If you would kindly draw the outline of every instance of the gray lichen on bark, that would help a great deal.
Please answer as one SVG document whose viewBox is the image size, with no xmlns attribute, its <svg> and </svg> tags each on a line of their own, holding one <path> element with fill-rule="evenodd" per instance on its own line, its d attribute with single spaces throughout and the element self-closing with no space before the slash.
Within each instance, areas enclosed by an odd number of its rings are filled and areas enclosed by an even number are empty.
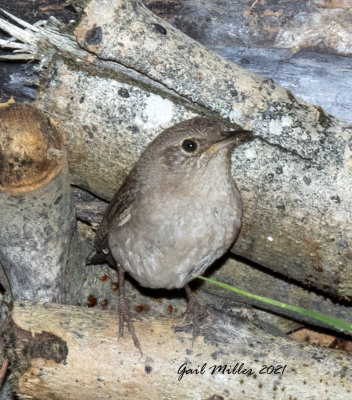
<svg viewBox="0 0 352 400">
<path fill-rule="evenodd" d="M 321 108 L 295 98 L 291 93 L 270 80 L 262 78 L 228 62 L 159 19 L 138 2 L 106 0 L 102 2 L 91 1 L 86 10 L 86 14 L 75 32 L 80 48 L 76 46 L 73 39 L 48 29 L 36 32 L 35 43 L 54 44 L 57 58 L 48 70 L 57 72 L 49 80 L 47 90 L 43 87 L 37 102 L 38 106 L 55 116 L 65 129 L 68 137 L 71 172 L 78 184 L 105 198 L 109 199 L 148 142 L 166 126 L 196 113 L 210 113 L 231 123 L 253 130 L 262 139 L 236 150 L 233 155 L 233 172 L 242 192 L 245 205 L 245 216 L 242 232 L 235 246 L 234 251 L 273 270 L 343 298 L 350 298 L 352 292 L 351 231 L 348 221 L 352 211 L 351 178 L 351 125 L 326 114 Z M 156 116 L 149 103 L 154 100 L 161 97 L 156 119 L 147 119 L 145 113 Z M 93 71 L 97 68 L 111 71 L 106 78 Z M 74 116 L 78 123 L 69 122 L 65 115 Z M 86 123 L 91 118 L 99 120 L 99 130 L 95 122 Z M 78 96 L 82 86 L 88 92 Z M 93 97 L 91 89 L 101 94 Z M 132 130 L 140 129 L 138 136 Z M 96 113 L 96 106 L 103 107 Z M 173 115 L 166 121 L 166 114 Z"/>
</svg>

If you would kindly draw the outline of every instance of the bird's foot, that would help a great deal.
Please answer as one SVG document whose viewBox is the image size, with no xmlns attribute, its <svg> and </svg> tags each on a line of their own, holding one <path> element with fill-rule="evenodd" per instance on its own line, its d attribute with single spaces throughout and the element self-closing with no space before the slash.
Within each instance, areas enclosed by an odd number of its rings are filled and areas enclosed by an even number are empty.
<svg viewBox="0 0 352 400">
<path fill-rule="evenodd" d="M 119 299 L 118 307 L 119 325 L 119 340 L 124 334 L 124 326 L 125 322 L 126 322 L 128 329 L 133 339 L 134 344 L 136 348 L 138 348 L 140 352 L 142 357 L 143 357 L 143 355 L 140 344 L 135 332 L 133 324 L 132 317 L 130 312 L 129 305 L 127 300 L 124 296 L 120 296 Z"/>
</svg>

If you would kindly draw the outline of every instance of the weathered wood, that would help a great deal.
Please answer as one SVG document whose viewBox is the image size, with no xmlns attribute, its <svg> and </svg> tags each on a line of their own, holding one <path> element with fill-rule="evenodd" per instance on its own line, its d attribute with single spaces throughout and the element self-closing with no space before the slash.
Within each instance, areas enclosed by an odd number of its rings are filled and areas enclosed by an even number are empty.
<svg viewBox="0 0 352 400">
<path fill-rule="evenodd" d="M 214 111 L 233 122 L 255 131 L 267 140 L 267 144 L 258 141 L 235 151 L 233 159 L 233 171 L 243 195 L 245 206 L 245 217 L 242 232 L 234 248 L 236 253 L 284 274 L 342 297 L 350 298 L 352 291 L 352 282 L 349 271 L 352 267 L 351 244 L 352 234 L 349 222 L 352 207 L 351 200 L 351 160 L 349 144 L 352 130 L 350 125 L 325 114 L 323 110 L 294 98 L 291 93 L 270 81 L 265 80 L 227 62 L 169 26 L 163 27 L 160 20 L 136 2 L 104 2 L 106 9 L 117 11 L 106 13 L 100 2 L 91 1 L 86 11 L 87 15 L 76 30 L 76 37 L 81 46 L 102 59 L 114 60 L 117 65 L 123 64 L 162 84 L 193 103 Z M 55 84 L 41 96 L 39 102 L 53 114 L 57 105 L 50 104 L 49 98 L 55 97 Z M 79 73 L 72 72 L 72 78 L 65 82 L 60 77 L 60 93 L 72 93 L 77 84 L 73 84 Z M 57 114 L 66 115 L 69 105 L 61 104 Z M 93 101 L 84 112 L 95 116 Z M 102 114 L 110 115 L 115 112 L 107 105 Z M 120 124 L 116 120 L 116 125 L 111 127 L 111 135 Z M 126 132 L 125 137 L 132 137 Z M 154 124 L 156 131 L 160 129 Z"/>
<path fill-rule="evenodd" d="M 264 399 L 272 400 L 275 394 L 283 392 L 286 398 L 320 398 L 323 392 L 326 398 L 348 398 L 352 388 L 352 359 L 341 351 L 304 346 L 286 338 L 276 338 L 257 329 L 243 308 L 221 311 L 211 308 L 202 322 L 201 335 L 191 348 L 191 333 L 188 327 L 180 328 L 181 320 L 170 318 L 149 318 L 146 322 L 134 324 L 145 356 L 141 358 L 130 337 L 117 341 L 117 320 L 115 315 L 107 312 L 47 303 L 15 302 L 9 324 L 8 356 L 12 366 L 12 384 L 19 396 L 46 400 L 51 399 L 80 400 L 118 398 L 148 399 L 163 398 L 174 399 L 205 398 L 220 396 L 241 399 Z M 287 365 L 282 375 L 259 373 L 263 365 Z M 213 366 L 226 365 L 231 372 L 237 363 L 243 363 L 242 373 L 211 373 Z M 180 383 L 179 379 L 182 365 L 199 371 L 205 363 L 204 374 L 184 374 Z M 251 368 L 254 375 L 244 374 L 243 368 Z"/>
<path fill-rule="evenodd" d="M 128 76 L 127 80 L 129 84 L 133 83 L 133 84 L 129 86 L 133 88 L 136 87 L 141 88 L 141 85 L 146 93 L 153 88 L 152 91 L 154 90 L 154 94 L 160 95 L 160 93 L 162 94 L 161 99 L 164 96 L 172 102 L 176 101 L 177 98 L 178 104 L 182 104 L 188 111 L 193 112 L 202 112 L 201 108 L 192 104 L 187 103 L 181 96 L 177 96 L 177 94 L 167 90 L 166 88 L 159 84 L 157 84 L 151 80 L 146 79 L 143 75 L 134 74 L 134 82 L 132 78 L 131 78 L 133 74 L 129 71 L 126 69 L 120 68 L 120 66 L 111 65 L 114 63 L 109 64 L 109 67 L 107 67 L 107 63 L 97 60 L 97 58 L 93 57 L 89 58 L 90 62 L 94 61 L 95 67 L 90 68 L 90 67 L 86 68 L 85 72 L 89 75 L 91 75 L 96 78 L 99 74 L 97 72 L 101 67 L 101 74 L 100 78 L 105 78 L 104 76 L 104 72 L 110 70 L 111 76 L 110 75 L 111 80 L 107 82 L 112 82 L 110 83 L 114 84 L 116 80 L 120 83 L 121 76 L 125 76 L 125 80 L 127 75 Z M 52 67 L 51 73 L 55 73 L 57 67 L 62 66 L 64 65 L 70 72 L 71 75 L 71 70 L 77 70 L 77 65 L 74 64 L 76 63 L 72 63 L 72 60 L 74 60 L 74 57 L 69 56 L 64 60 L 69 62 L 66 63 L 66 64 L 60 60 L 55 64 L 55 67 Z M 243 398 L 249 398 L 249 394 L 251 395 L 255 395 L 254 399 L 255 398 L 262 398 L 261 394 L 261 390 L 258 390 L 256 386 L 251 387 L 251 384 L 247 385 L 247 381 L 246 383 L 247 387 L 242 386 L 246 393 L 243 393 Z M 293 396 L 295 395 L 303 397 L 306 395 L 307 391 L 302 389 L 301 387 L 295 388 L 294 388 L 292 384 L 288 389 L 292 389 L 291 393 L 289 392 Z M 312 394 L 316 397 L 321 394 L 322 390 L 321 386 L 327 382 L 324 380 L 320 381 L 319 382 L 317 378 L 316 380 L 312 380 L 313 384 L 316 382 L 316 393 Z M 272 386 L 272 389 L 270 393 L 270 387 L 268 386 L 264 388 L 269 390 L 267 398 L 273 398 L 274 396 L 281 387 Z M 336 386 L 341 385 L 345 385 L 345 381 L 338 381 L 338 379 L 334 379 L 337 377 L 333 377 L 333 381 L 330 383 L 330 380 L 328 383 Z M 338 364 L 334 364 L 338 362 L 337 359 L 330 359 L 328 355 L 329 361 L 327 361 L 327 365 L 330 360 L 334 365 L 333 369 L 335 366 L 337 371 L 339 367 Z M 126 158 L 132 163 L 136 156 L 136 154 L 131 151 L 131 155 L 130 155 Z M 118 177 L 117 181 L 119 181 L 120 177 L 123 177 L 125 173 L 129 168 L 129 164 L 122 174 L 120 169 L 118 173 Z M 342 394 L 343 397 L 347 394 L 345 393 L 337 393 L 336 391 L 333 393 L 328 393 L 332 395 L 333 395 L 337 398 Z M 106 159 L 106 154 L 109 154 L 112 160 L 114 158 L 114 154 L 112 153 L 102 153 L 102 158 L 105 156 Z M 246 348 L 248 343 L 248 342 L 243 341 L 242 343 L 240 340 L 239 344 L 243 346 L 240 347 Z M 299 377 L 294 378 L 294 382 L 292 383 L 296 384 L 296 381 L 300 378 L 302 378 L 302 381 L 304 385 L 303 379 L 304 379 L 302 375 L 299 375 Z M 135 144 L 133 140 L 131 141 L 128 139 L 125 143 L 131 144 L 133 148 Z M 160 368 L 159 361 L 160 363 L 160 359 L 161 358 L 157 359 L 157 367 L 154 367 L 154 369 L 158 369 Z M 88 165 L 92 167 L 96 165 L 94 163 L 91 159 Z M 119 78 L 118 79 L 113 75 L 117 72 L 116 71 L 120 72 Z M 314 357 L 317 355 L 316 354 L 312 352 L 313 353 L 309 353 L 308 357 Z M 101 362 L 104 368 L 105 368 L 106 362 L 106 358 L 105 360 L 101 360 Z M 236 381 L 236 385 L 237 387 L 244 384 L 239 381 Z M 53 86 L 63 78 L 59 75 L 58 81 L 53 82 Z M 64 117 L 60 114 L 61 112 L 62 111 L 57 111 L 61 123 L 62 123 L 60 119 Z M 225 362 L 229 363 L 233 360 L 229 361 L 225 358 L 224 361 L 222 359 L 218 362 Z M 77 100 L 78 102 L 81 100 L 82 96 L 78 97 L 74 97 L 75 101 Z M 328 366 L 326 365 L 325 371 L 323 367 L 323 373 L 328 373 Z M 57 398 L 57 394 L 52 393 L 52 394 L 48 395 L 54 397 L 52 398 Z M 89 90 L 87 90 L 88 98 L 90 103 L 92 100 L 89 96 Z M 79 84 L 77 87 L 73 87 L 72 92 L 73 92 L 79 88 Z M 196 366 L 199 357 L 193 361 L 195 366 Z M 123 114 L 124 113 L 124 109 L 122 106 L 122 108 L 118 110 Z M 106 120 L 107 120 L 112 117 L 110 113 L 110 116 L 106 114 Z M 125 89 L 126 87 L 122 85 L 117 87 L 119 87 L 119 89 Z M 199 383 L 203 385 L 203 381 L 202 381 L 197 380 L 197 386 Z M 100 92 L 98 91 L 103 97 L 104 95 L 104 89 Z M 36 369 L 36 373 L 38 373 L 38 376 L 41 375 L 41 371 L 37 370 Z M 197 376 L 189 376 L 188 378 L 192 379 L 193 378 L 197 378 Z M 83 217 L 86 218 L 90 218 L 91 213 L 88 216 L 88 214 Z M 96 181 L 100 180 L 99 179 L 99 173 L 98 171 Z M 80 71 L 78 71 L 76 77 L 76 78 L 80 76 Z M 279 341 L 282 346 L 286 345 L 285 344 L 285 342 L 280 342 L 280 339 Z M 59 106 L 59 108 L 62 107 L 64 108 L 69 106 L 65 104 L 64 106 Z M 348 387 L 346 390 L 348 394 L 351 389 Z M 219 330 L 222 328 L 223 324 L 220 324 L 220 326 L 218 326 Z M 158 396 L 160 394 L 158 393 L 153 393 L 154 396 Z M 117 101 L 112 108 L 113 109 L 119 102 Z M 260 382 L 256 381 L 257 384 L 262 385 L 261 380 Z M 131 381 L 131 377 L 124 376 L 128 379 Z M 89 186 L 84 183 L 82 186 L 89 187 Z M 256 334 L 262 336 L 260 332 L 256 332 Z M 266 348 L 264 345 L 264 349 L 272 347 L 268 345 Z M 59 96 L 57 99 L 58 101 L 62 100 Z M 131 99 L 132 100 L 132 105 L 136 103 L 133 102 L 135 99 Z M 184 354 L 187 354 L 183 357 L 187 357 L 190 355 L 186 353 Z M 313 365 L 312 367 L 313 371 L 315 369 L 315 365 Z M 318 369 L 318 373 L 322 370 L 320 365 L 320 369 Z M 41 376 L 40 377 L 35 379 L 40 380 L 42 380 Z M 69 80 L 67 80 L 66 85 L 69 85 Z M 110 172 L 110 169 L 108 165 L 107 171 Z M 188 396 L 186 392 L 183 396 L 184 397 Z M 122 79 L 122 83 L 126 83 L 126 81 Z M 79 165 L 79 159 L 77 159 L 77 165 Z M 311 376 L 311 375 L 307 374 L 309 380 Z M 67 90 L 65 87 L 62 92 L 63 94 L 65 90 Z M 146 328 L 143 322 L 143 328 L 140 329 L 142 329 Z M 81 61 L 84 60 L 85 55 L 81 59 Z M 90 77 L 87 77 L 87 82 L 89 81 Z M 72 114 L 74 117 L 76 109 Z M 99 388 L 95 390 L 99 391 L 98 392 L 102 389 Z M 123 127 L 122 132 L 127 128 Z M 255 337 L 253 336 L 255 335 L 251 336 L 250 335 L 250 339 Z M 122 91 L 123 94 L 126 95 L 126 92 Z M 161 104 L 166 105 L 166 101 Z M 84 123 L 84 118 L 82 118 L 82 123 Z M 149 371 L 149 367 L 144 371 Z M 79 178 L 78 173 L 76 177 L 77 179 Z M 240 335 L 242 331 L 239 331 L 238 334 Z M 98 348 L 99 350 L 99 346 L 97 344 L 96 349 Z M 132 360 L 129 365 L 133 364 Z M 109 93 L 108 89 L 105 93 Z M 105 131 L 110 132 L 109 131 L 110 128 Z M 300 305 L 304 306 L 307 304 L 302 304 Z M 46 327 L 42 329 L 46 331 Z M 143 363 L 142 369 L 145 367 Z M 233 385 L 233 381 L 229 383 Z M 112 132 L 114 131 L 113 127 L 111 131 Z M 111 182 L 108 182 L 109 185 L 111 185 Z M 224 377 L 220 376 L 221 380 Z M 76 383 L 71 381 L 71 383 L 75 384 Z M 61 389 L 62 388 L 58 389 L 61 393 Z M 119 166 L 119 168 L 125 168 L 120 166 Z M 248 358 L 249 362 L 250 362 L 250 357 Z M 97 398 L 95 392 L 95 397 L 93 398 Z M 125 394 L 125 393 L 121 395 L 122 396 L 126 395 Z M 142 380 L 144 376 L 145 375 L 142 375 Z M 59 36 L 56 36 L 57 40 Z M 79 53 L 81 55 L 85 53 Z M 82 77 L 85 74 L 81 74 Z M 91 82 L 95 82 L 92 79 Z M 51 92 L 55 94 L 55 91 Z M 92 110 L 94 110 L 94 107 L 92 107 Z M 86 360 L 86 357 L 82 359 Z M 341 373 L 343 373 L 343 370 L 341 370 Z M 96 375 L 95 378 L 96 379 L 98 375 Z M 274 381 L 272 381 L 268 383 L 272 383 Z M 65 390 L 69 390 L 66 387 Z M 169 398 L 167 394 L 165 396 Z M 55 340 L 53 343 L 56 344 Z M 50 77 L 48 80 L 52 79 Z M 77 96 L 80 94 L 78 92 Z M 72 125 L 72 130 L 73 128 L 73 123 Z M 85 154 L 82 154 L 82 158 L 83 156 Z M 89 322 L 91 320 L 88 320 L 88 324 Z M 303 352 L 299 354 L 302 355 Z M 136 376 L 138 380 L 138 376 L 136 375 Z M 98 115 L 96 114 L 95 114 L 96 117 Z M 96 151 L 99 153 L 99 150 Z M 342 275 L 344 274 L 341 271 Z M 230 333 L 231 333 L 232 336 L 232 330 Z M 26 375 L 29 376 L 29 373 Z M 72 65 L 74 66 L 72 69 Z M 122 74 L 121 72 L 122 70 L 123 72 Z M 47 107 L 51 107 L 50 105 Z M 207 112 L 206 110 L 203 112 Z M 94 117 L 94 113 L 92 114 Z M 120 146 L 121 148 L 121 144 L 120 142 Z M 142 147 L 145 145 L 144 143 Z M 89 222 L 93 222 L 92 220 Z M 255 356 L 253 356 L 252 361 L 254 357 Z M 148 384 L 150 383 L 148 380 Z M 264 337 L 266 338 L 265 334 Z M 324 352 L 323 357 L 325 354 Z M 186 379 L 186 376 L 185 377 L 184 379 Z M 236 394 L 234 395 L 237 395 L 237 391 Z M 172 123 L 171 120 L 170 123 Z M 76 147 L 79 148 L 79 146 Z M 106 182 L 103 183 L 106 184 Z M 48 315 L 47 318 L 49 318 Z M 116 321 L 113 322 L 116 323 Z M 234 337 L 237 338 L 237 336 Z M 298 365 L 301 366 L 301 364 Z M 86 366 L 83 367 L 86 368 Z M 305 368 L 307 368 L 306 365 Z M 59 47 L 60 49 L 60 44 Z M 78 69 L 80 68 L 79 66 Z M 73 73 L 72 76 L 74 75 Z M 123 153 L 122 156 L 123 158 Z M 113 190 L 115 189 L 110 189 Z M 115 330 L 115 325 L 114 328 Z M 173 343 L 172 341 L 171 344 Z M 330 371 L 331 373 L 331 368 Z M 305 369 L 304 372 L 305 374 Z M 349 380 L 349 375 L 348 378 Z M 169 379 L 168 382 L 169 384 Z"/>
<path fill-rule="evenodd" d="M 73 6 L 70 6 L 68 0 L 34 0 L 30 2 L 26 0 L 18 0 L 14 1 L 0 0 L 0 8 L 5 9 L 9 12 L 21 18 L 26 16 L 26 20 L 30 23 L 35 23 L 41 20 L 46 20 L 53 15 L 64 23 L 68 23 L 70 20 L 75 18 L 77 14 Z"/>
<path fill-rule="evenodd" d="M 350 68 L 350 58 L 341 56 L 342 49 L 340 37 L 343 36 L 345 41 L 349 38 L 348 24 L 342 23 L 350 18 L 349 3 L 345 1 L 324 2 L 307 5 L 303 2 L 287 1 L 283 3 L 257 2 L 249 3 L 244 0 L 217 3 L 215 7 L 208 1 L 200 3 L 180 0 L 157 1 L 153 0 L 144 0 L 147 7 L 185 33 L 229 60 L 243 66 L 247 69 L 275 81 L 285 87 L 304 100 L 322 107 L 328 112 L 338 117 L 351 121 L 352 93 L 345 89 L 352 83 L 352 72 Z M 71 19 L 80 20 L 86 1 L 70 1 L 71 5 L 67 5 L 66 1 L 44 0 L 25 7 L 18 1 L 10 3 L 6 0 L 0 0 L 0 7 L 29 22 L 35 22 L 41 19 L 46 19 L 52 15 L 66 23 Z M 0 80 L 0 99 L 7 100 L 12 96 L 17 100 L 34 100 L 37 78 L 33 71 L 33 64 L 7 63 L 3 62 Z M 312 18 L 316 18 L 315 29 L 298 36 L 291 36 L 290 40 L 280 41 L 276 44 L 276 37 L 286 36 L 291 28 L 303 23 L 308 29 Z M 300 50 L 297 54 L 296 38 L 305 39 L 299 46 Z M 327 46 L 327 39 L 332 43 L 335 39 L 334 46 Z M 325 28 L 327 20 L 329 29 Z M 324 35 L 320 37 L 323 29 Z"/>
<path fill-rule="evenodd" d="M 352 309 L 350 305 L 346 303 L 333 301 L 325 296 L 321 293 L 317 293 L 296 283 L 283 278 L 267 271 L 258 265 L 246 264 L 245 260 L 239 261 L 233 258 L 229 258 L 211 267 L 207 274 L 211 278 L 257 295 L 267 297 L 287 304 L 318 311 L 336 318 L 352 323 Z M 216 285 L 206 282 L 200 286 L 199 294 L 203 301 L 209 301 L 211 295 L 213 295 L 213 303 L 217 304 L 217 297 L 222 297 L 252 305 L 257 308 L 269 311 L 268 315 L 260 314 L 260 318 L 266 320 L 270 323 L 278 325 L 279 329 L 287 333 L 295 329 L 295 323 L 289 323 L 284 320 L 271 318 L 269 313 L 285 316 L 296 322 L 319 327 L 326 328 L 333 331 L 338 331 L 340 330 L 312 318 L 304 316 L 294 312 L 239 295 L 231 291 L 223 289 Z"/>
<path fill-rule="evenodd" d="M 194 113 L 213 111 L 232 122 L 252 129 L 266 140 L 256 142 L 237 150 L 233 157 L 234 175 L 242 192 L 245 205 L 245 216 L 242 233 L 234 248 L 235 252 L 279 272 L 338 296 L 349 298 L 352 292 L 351 227 L 348 221 L 351 213 L 351 161 L 350 150 L 351 126 L 324 113 L 321 109 L 294 98 L 291 93 L 269 81 L 256 76 L 222 59 L 161 21 L 137 2 L 114 2 L 106 0 L 103 4 L 92 1 L 87 10 L 87 15 L 75 32 L 81 47 L 89 49 L 90 55 L 77 48 L 72 40 L 46 28 L 28 35 L 6 27 L 24 41 L 29 40 L 32 44 L 28 51 L 40 54 L 40 40 L 50 41 L 61 54 L 51 70 L 58 73 L 48 79 L 49 87 L 41 92 L 37 103 L 58 119 L 70 138 L 79 137 L 78 144 L 93 139 L 83 135 L 83 124 L 94 139 L 94 146 L 85 146 L 84 151 L 71 153 L 76 165 L 83 164 L 84 170 L 80 174 L 74 171 L 74 179 L 81 179 L 79 184 L 104 197 L 108 197 L 145 146 L 163 127 Z M 129 114 L 126 107 L 116 108 L 124 103 L 115 95 L 121 89 L 122 100 L 128 95 L 132 104 L 139 104 L 137 115 Z M 98 116 L 107 122 L 95 133 L 93 128 Z M 137 139 L 132 132 L 131 118 L 141 128 Z M 120 143 L 121 137 L 126 147 L 120 145 L 118 154 L 113 152 L 113 142 Z M 99 165 L 103 165 L 100 181 L 98 170 L 92 179 L 91 172 Z M 137 91 L 134 99 L 134 87 L 143 88 L 144 97 Z M 109 190 L 105 194 L 100 191 L 99 181 Z M 153 112 L 147 108 L 151 104 L 163 112 Z M 77 119 L 77 125 L 71 122 L 71 116 Z M 67 53 L 75 54 L 74 62 Z M 115 160 L 107 167 L 107 159 Z M 97 145 L 109 141 L 106 147 Z M 149 111 L 143 117 L 143 110 Z"/>
<path fill-rule="evenodd" d="M 33 101 L 35 98 L 37 86 L 39 79 L 37 72 L 35 71 L 36 63 L 8 62 L 1 60 L 0 87 L 0 101 L 4 102 L 8 100 L 12 97 L 17 101 Z M 38 21 L 44 21 L 53 16 L 66 24 L 77 17 L 77 13 L 74 8 L 68 4 L 67 0 L 34 0 L 29 2 L 26 0 L 18 0 L 14 1 L 0 0 L 0 7 L 17 16 L 24 19 L 30 23 L 38 23 Z M 6 45 L 0 47 L 0 55 L 4 55 L 8 53 Z M 6 41 L 7 37 L 0 30 L 0 38 Z"/>
<path fill-rule="evenodd" d="M 234 258 L 229 255 L 217 261 L 206 273 L 207 277 L 217 280 L 258 295 L 271 298 L 288 304 L 318 311 L 339 319 L 352 322 L 352 308 L 345 303 L 333 301 L 325 296 L 301 285 L 272 273 L 258 265 Z M 218 305 L 226 303 L 226 299 L 235 300 L 241 303 L 250 304 L 257 308 L 269 311 L 269 313 L 260 313 L 260 319 L 278 327 L 282 332 L 289 333 L 303 323 L 330 329 L 334 331 L 339 330 L 318 320 L 289 311 L 284 308 L 280 308 L 245 297 L 206 282 L 197 280 L 198 297 L 204 302 L 211 302 Z M 73 188 L 73 197 L 77 218 L 96 229 L 100 223 L 107 203 L 78 188 Z M 94 235 L 90 239 L 91 247 Z"/>
<path fill-rule="evenodd" d="M 36 299 L 58 301 L 60 297 L 61 276 L 66 268 L 71 240 L 75 227 L 75 218 L 72 204 L 67 163 L 62 135 L 57 129 L 54 122 L 49 120 L 38 109 L 26 104 L 16 105 L 0 108 L 0 203 L 0 260 L 11 287 L 14 298 Z"/>
<path fill-rule="evenodd" d="M 108 203 L 100 200 L 91 194 L 86 191 L 76 187 L 72 188 L 72 196 L 76 211 L 76 218 L 79 220 L 89 224 L 94 228 L 98 227 L 103 217 L 105 211 L 107 207 Z"/>
<path fill-rule="evenodd" d="M 220 2 L 216 0 L 205 0 L 201 2 L 197 0 L 169 0 L 165 1 L 151 0 L 145 0 L 144 3 L 152 10 L 162 17 L 166 18 L 179 29 L 202 43 L 231 47 L 235 45 L 244 45 L 248 47 L 268 47 L 289 49 L 292 54 L 304 49 L 308 48 L 319 53 L 352 54 L 351 24 L 352 20 L 351 5 L 349 0 L 325 0 L 310 2 L 298 2 L 294 0 L 277 1 L 273 0 L 250 1 L 244 0 L 226 0 Z"/>
<path fill-rule="evenodd" d="M 175 94 L 161 93 L 158 85 L 142 76 L 134 76 L 117 64 L 107 65 L 99 60 L 89 65 L 87 69 L 72 65 L 72 60 L 58 59 L 51 67 L 53 78 L 48 77 L 48 88 L 39 91 L 36 105 L 60 122 L 60 126 L 66 133 L 70 169 L 73 184 L 80 186 L 106 199 L 110 199 L 146 146 L 163 129 L 183 120 L 197 115 L 194 110 Z M 52 96 L 59 98 L 60 102 L 55 105 Z M 62 117 L 66 112 L 66 118 Z"/>
<path fill-rule="evenodd" d="M 310 103 L 323 107 L 325 111 L 337 117 L 352 122 L 352 116 L 350 111 L 352 107 L 352 93 L 347 88 L 352 86 L 352 79 L 351 58 L 338 55 L 326 54 L 319 54 L 308 50 L 302 51 L 290 57 L 288 50 L 257 48 L 250 48 L 243 46 L 226 47 L 222 46 L 209 46 L 209 48 L 225 58 L 247 69 L 268 79 L 272 79 L 279 84 L 288 89 L 296 96 Z"/>
<path fill-rule="evenodd" d="M 310 2 L 299 2 L 292 0 L 280 2 L 269 0 L 262 1 L 232 0 L 219 1 L 213 0 L 198 1 L 190 0 L 170 0 L 161 2 L 157 0 L 145 0 L 144 2 L 151 10 L 183 32 L 229 60 L 251 71 L 273 80 L 291 91 L 295 95 L 310 103 L 319 105 L 332 115 L 351 121 L 352 93 L 347 88 L 352 85 L 352 74 L 350 57 L 352 49 L 351 22 L 352 24 L 351 3 L 345 0 Z"/>
<path fill-rule="evenodd" d="M 285 48 L 277 47 L 274 42 L 279 29 L 288 28 L 299 21 L 295 18 L 298 12 L 302 21 L 302 13 L 310 13 L 310 19 L 315 12 L 324 30 L 324 40 L 327 35 L 323 18 L 319 18 L 319 13 L 328 13 L 331 28 L 335 24 L 333 35 L 337 33 L 342 21 L 340 17 L 342 12 L 346 12 L 343 2 L 321 3 L 313 3 L 308 10 L 304 2 L 286 1 L 280 5 L 256 3 L 254 9 L 249 10 L 252 5 L 244 0 L 239 1 L 235 4 L 231 1 L 220 3 L 215 9 L 206 2 L 198 3 L 179 0 L 159 1 L 143 1 L 150 9 L 185 33 L 219 54 L 223 57 L 267 78 L 271 78 L 304 100 L 322 107 L 330 114 L 351 121 L 352 93 L 345 89 L 352 84 L 352 72 L 350 68 L 350 58 L 335 54 L 341 42 L 336 42 L 337 48 L 323 47 L 324 41 L 317 40 L 314 48 L 319 52 L 304 49 L 292 55 L 295 51 L 293 41 L 285 41 Z M 37 75 L 33 72 L 34 63 L 27 64 L 2 62 L 2 73 L 0 77 L 0 101 L 6 101 L 12 96 L 18 101 L 34 100 L 38 79 Z M 85 6 L 83 1 L 70 1 L 71 7 L 66 3 L 53 0 L 46 0 L 44 5 L 39 2 L 31 4 L 31 7 L 16 7 L 18 1 L 10 3 L 6 0 L 2 8 L 29 22 L 34 22 L 52 15 L 60 20 L 67 21 L 71 18 L 79 22 Z M 308 40 L 319 37 L 312 31 L 312 35 Z M 348 13 L 345 13 L 344 19 L 348 19 Z M 243 30 L 244 25 L 247 29 Z"/>
</svg>

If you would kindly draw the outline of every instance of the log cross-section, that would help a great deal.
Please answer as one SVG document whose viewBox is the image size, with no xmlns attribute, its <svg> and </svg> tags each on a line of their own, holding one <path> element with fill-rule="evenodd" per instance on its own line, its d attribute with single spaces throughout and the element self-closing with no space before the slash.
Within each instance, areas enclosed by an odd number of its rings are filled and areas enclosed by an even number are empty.
<svg viewBox="0 0 352 400">
<path fill-rule="evenodd" d="M 14 105 L 0 108 L 0 263 L 9 283 L 14 298 L 35 299 L 57 301 L 61 299 L 60 286 L 64 283 L 61 277 L 67 267 L 69 252 L 76 223 L 72 201 L 68 170 L 63 137 L 60 131 L 56 128 L 55 123 L 30 104 Z"/>
</svg>

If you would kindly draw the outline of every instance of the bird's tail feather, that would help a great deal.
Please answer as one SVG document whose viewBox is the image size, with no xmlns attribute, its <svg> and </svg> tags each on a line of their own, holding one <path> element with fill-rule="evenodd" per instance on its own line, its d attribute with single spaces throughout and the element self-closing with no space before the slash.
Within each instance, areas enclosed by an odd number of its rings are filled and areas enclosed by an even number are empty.
<svg viewBox="0 0 352 400">
<path fill-rule="evenodd" d="M 86 260 L 86 265 L 90 265 L 103 264 L 107 263 L 110 267 L 116 268 L 116 263 L 110 252 L 111 251 L 98 251 L 94 250 L 89 255 Z"/>
</svg>

